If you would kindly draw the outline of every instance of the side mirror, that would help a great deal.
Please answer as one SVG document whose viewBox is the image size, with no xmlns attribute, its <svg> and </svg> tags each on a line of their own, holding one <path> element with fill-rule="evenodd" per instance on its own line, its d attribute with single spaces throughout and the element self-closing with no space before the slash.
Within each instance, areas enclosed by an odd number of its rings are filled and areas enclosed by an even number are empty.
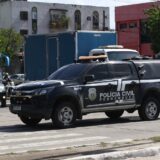
<svg viewBox="0 0 160 160">
<path fill-rule="evenodd" d="M 94 80 L 94 75 L 86 75 L 84 78 L 84 83 L 86 83 Z"/>
<path fill-rule="evenodd" d="M 143 77 L 146 71 L 144 70 L 142 71 L 140 71 L 139 74 L 141 78 Z"/>
</svg>

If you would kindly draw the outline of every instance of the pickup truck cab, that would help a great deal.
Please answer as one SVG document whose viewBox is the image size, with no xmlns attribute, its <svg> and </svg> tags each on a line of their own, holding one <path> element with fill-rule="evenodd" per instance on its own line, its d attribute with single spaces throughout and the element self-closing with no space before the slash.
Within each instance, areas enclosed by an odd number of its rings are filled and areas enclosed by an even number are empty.
<svg viewBox="0 0 160 160">
<path fill-rule="evenodd" d="M 138 51 L 131 49 L 123 48 L 123 46 L 119 45 L 109 45 L 107 46 L 102 46 L 98 48 L 94 49 L 93 49 L 89 52 L 89 56 L 95 56 L 102 55 L 106 55 L 106 60 L 109 61 L 118 61 L 126 59 L 130 59 L 140 57 L 140 53 L 139 55 Z"/>
<path fill-rule="evenodd" d="M 154 120 L 158 118 L 160 110 L 160 72 L 158 71 L 160 67 L 160 60 L 131 60 L 129 61 L 117 61 L 101 62 L 99 61 L 70 64 L 59 69 L 49 76 L 47 80 L 30 82 L 21 84 L 15 87 L 12 93 L 10 109 L 11 112 L 18 115 L 23 122 L 28 125 L 36 125 L 43 119 L 52 119 L 54 125 L 60 128 L 71 127 L 77 119 L 82 119 L 83 115 L 96 112 L 104 112 L 110 119 L 117 119 L 126 111 L 131 113 L 138 109 L 139 116 L 143 120 Z"/>
</svg>

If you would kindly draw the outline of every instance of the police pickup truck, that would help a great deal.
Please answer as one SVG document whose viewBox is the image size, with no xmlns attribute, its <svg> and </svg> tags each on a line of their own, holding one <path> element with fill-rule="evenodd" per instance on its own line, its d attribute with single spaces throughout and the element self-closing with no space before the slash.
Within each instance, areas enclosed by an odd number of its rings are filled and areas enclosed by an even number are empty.
<svg viewBox="0 0 160 160">
<path fill-rule="evenodd" d="M 143 120 L 154 120 L 158 118 L 160 110 L 160 60 L 140 60 L 118 61 L 110 61 L 106 62 L 98 60 L 95 60 L 91 62 L 87 61 L 79 63 L 70 64 L 59 69 L 49 76 L 47 80 L 30 82 L 21 84 L 15 87 L 12 93 L 10 109 L 11 112 L 18 115 L 22 122 L 31 126 L 36 125 L 43 119 L 52 119 L 54 125 L 59 128 L 64 128 L 69 127 L 75 123 L 76 119 L 82 119 L 82 116 L 89 113 L 100 112 L 105 112 L 106 116 L 112 119 L 117 119 L 122 115 L 124 111 L 131 113 L 138 109 L 139 116 Z M 87 59 L 94 58 L 91 56 Z M 82 60 L 85 59 L 83 56 Z"/>
</svg>

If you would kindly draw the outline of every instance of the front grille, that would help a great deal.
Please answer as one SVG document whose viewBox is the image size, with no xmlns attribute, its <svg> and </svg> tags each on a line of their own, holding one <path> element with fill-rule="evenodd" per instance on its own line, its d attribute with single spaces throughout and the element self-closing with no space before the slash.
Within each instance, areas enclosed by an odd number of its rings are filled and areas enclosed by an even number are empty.
<svg viewBox="0 0 160 160">
<path fill-rule="evenodd" d="M 34 91 L 24 91 L 14 90 L 13 92 L 12 90 L 11 96 L 30 96 L 34 95 Z"/>
<path fill-rule="evenodd" d="M 27 105 L 32 104 L 32 99 L 25 97 L 11 97 L 11 104 L 23 105 Z"/>
</svg>

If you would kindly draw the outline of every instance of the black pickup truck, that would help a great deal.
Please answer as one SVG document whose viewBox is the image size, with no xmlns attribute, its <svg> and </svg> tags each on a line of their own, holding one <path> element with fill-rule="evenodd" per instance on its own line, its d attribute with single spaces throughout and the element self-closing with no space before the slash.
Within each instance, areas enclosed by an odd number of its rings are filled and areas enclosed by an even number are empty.
<svg viewBox="0 0 160 160">
<path fill-rule="evenodd" d="M 10 110 L 12 113 L 17 114 L 24 123 L 28 125 L 36 125 L 43 119 L 52 119 L 54 125 L 60 128 L 64 128 L 73 125 L 76 119 L 82 119 L 82 116 L 89 113 L 98 112 L 104 112 L 110 119 L 117 119 L 122 115 L 125 110 L 131 113 L 138 109 L 139 116 L 143 120 L 154 120 L 158 118 L 160 110 L 160 60 L 130 60 L 128 61 L 123 61 L 97 62 L 77 63 L 68 65 L 61 68 L 49 76 L 47 80 L 39 81 L 33 81 L 16 86 L 12 92 Z"/>
</svg>

